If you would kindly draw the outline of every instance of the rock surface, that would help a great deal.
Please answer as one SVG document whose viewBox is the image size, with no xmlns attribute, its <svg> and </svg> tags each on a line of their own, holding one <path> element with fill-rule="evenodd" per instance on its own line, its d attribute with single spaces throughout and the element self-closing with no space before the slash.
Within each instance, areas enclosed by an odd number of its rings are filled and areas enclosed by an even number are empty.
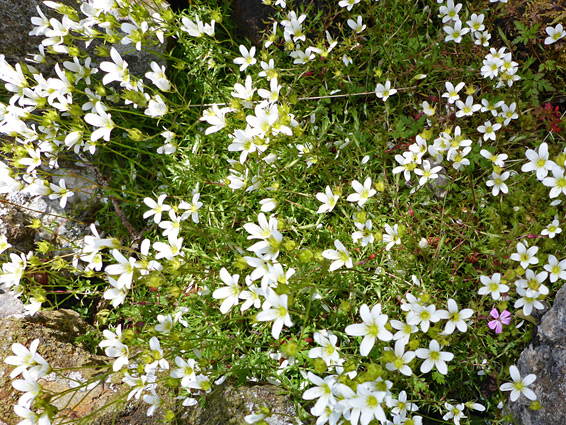
<svg viewBox="0 0 566 425">
<path fill-rule="evenodd" d="M 66 396 L 51 400 L 67 418 L 83 418 L 91 425 L 158 425 L 164 423 L 164 409 L 158 409 L 152 417 L 147 416 L 148 405 L 141 401 L 111 403 L 124 398 L 130 389 L 120 382 L 102 382 L 101 378 L 104 364 L 112 363 L 111 359 L 90 353 L 84 345 L 75 343 L 77 337 L 96 331 L 71 310 L 41 311 L 32 317 L 14 316 L 0 320 L 0 401 L 0 423 L 15 424 L 19 422 L 13 411 L 13 407 L 22 393 L 12 388 L 10 376 L 13 367 L 2 362 L 5 358 L 13 354 L 11 347 L 16 341 L 28 347 L 35 338 L 40 338 L 38 351 L 54 369 L 66 369 L 58 374 L 53 373 L 38 381 L 46 391 L 59 392 L 67 391 Z M 296 414 L 293 404 L 282 394 L 280 388 L 272 385 L 251 384 L 238 387 L 234 383 L 226 382 L 213 388 L 203 404 L 192 407 L 177 407 L 177 425 L 245 425 L 245 416 L 259 411 L 260 407 L 267 406 L 273 415 L 265 420 L 269 425 L 293 425 Z M 83 389 L 72 390 L 82 382 L 93 383 Z M 167 395 L 159 394 L 166 400 Z M 108 404 L 112 407 L 102 408 Z"/>
<path fill-rule="evenodd" d="M 61 15 L 48 7 L 44 6 L 42 0 L 0 0 L 0 53 L 5 55 L 7 61 L 13 65 L 19 62 L 25 62 L 25 58 L 38 52 L 37 46 L 41 43 L 42 38 L 37 36 L 29 36 L 30 32 L 33 28 L 31 18 L 39 15 L 37 11 L 39 5 L 44 14 L 49 18 L 61 19 Z M 132 50 L 132 46 L 118 44 L 114 45 L 128 63 L 129 70 L 135 75 L 143 75 L 148 69 L 151 61 L 163 62 L 159 57 L 149 52 Z M 57 2 L 79 9 L 84 0 L 57 0 Z M 142 0 L 150 5 L 150 11 L 156 7 L 153 0 Z M 164 51 L 157 46 L 155 46 L 156 54 Z M 86 51 L 94 52 L 95 43 Z M 39 65 L 40 72 L 49 69 Z M 79 13 L 80 18 L 85 16 Z"/>
<path fill-rule="evenodd" d="M 563 405 L 566 398 L 566 285 L 557 292 L 553 307 L 543 316 L 536 333 L 531 343 L 522 353 L 517 365 L 522 377 L 532 373 L 536 374 L 537 378 L 531 387 L 537 395 L 543 409 L 535 411 L 529 409 L 530 401 L 521 396 L 515 403 L 509 403 L 508 408 L 515 417 L 518 425 L 549 425 L 566 424 L 566 410 Z"/>
<path fill-rule="evenodd" d="M 10 376 L 13 367 L 2 362 L 6 357 L 12 354 L 11 345 L 17 342 L 27 347 L 36 338 L 40 339 L 38 351 L 50 364 L 53 368 L 78 369 L 64 371 L 61 375 L 53 373 L 38 381 L 47 390 L 60 392 L 74 388 L 82 381 L 95 379 L 106 359 L 107 358 L 90 354 L 83 345 L 74 343 L 76 337 L 92 331 L 92 327 L 82 320 L 78 314 L 69 310 L 39 312 L 33 317 L 11 317 L 0 321 L 0 388 L 0 420 L 10 424 L 15 424 L 19 422 L 13 411 L 13 404 L 17 402 L 21 393 L 12 388 Z M 99 380 L 92 388 L 70 392 L 62 397 L 52 401 L 58 408 L 65 412 L 66 416 L 79 418 L 84 417 L 114 399 L 117 394 L 117 387 L 111 384 L 102 385 Z"/>
<path fill-rule="evenodd" d="M 24 305 L 20 299 L 11 294 L 5 283 L 0 283 L 0 320 L 13 315 L 23 314 L 25 311 Z"/>
<path fill-rule="evenodd" d="M 264 31 L 272 27 L 273 20 L 271 18 L 276 10 L 273 7 L 264 5 L 262 0 L 232 0 L 233 12 L 233 19 L 242 35 L 250 39 L 253 44 L 260 46 Z M 296 12 L 310 8 L 309 13 L 314 15 L 321 10 L 326 16 L 335 6 L 335 0 L 296 0 L 294 3 L 294 9 Z M 180 1 L 174 1 L 174 3 L 180 3 Z"/>
<path fill-rule="evenodd" d="M 192 408 L 188 408 L 180 415 L 181 423 L 188 425 L 216 425 L 220 424 L 233 425 L 241 425 L 246 424 L 244 418 L 251 413 L 258 413 L 261 406 L 268 406 L 272 415 L 264 420 L 271 425 L 293 425 L 296 414 L 293 404 L 281 393 L 281 389 L 273 385 L 255 385 L 251 384 L 239 387 L 231 383 L 225 383 L 212 389 L 214 390 L 206 397 L 206 403 L 204 407 L 196 406 Z"/>
<path fill-rule="evenodd" d="M 37 52 L 37 45 L 41 42 L 40 37 L 28 36 L 33 27 L 31 21 L 31 17 L 38 16 L 37 7 L 42 4 L 42 0 L 0 0 L 0 52 L 6 56 L 6 60 L 13 64 L 23 60 L 28 54 Z M 67 5 L 76 7 L 80 4 L 78 0 L 60 0 L 60 2 Z M 47 17 L 58 17 L 55 12 L 46 7 L 41 7 Z"/>
</svg>

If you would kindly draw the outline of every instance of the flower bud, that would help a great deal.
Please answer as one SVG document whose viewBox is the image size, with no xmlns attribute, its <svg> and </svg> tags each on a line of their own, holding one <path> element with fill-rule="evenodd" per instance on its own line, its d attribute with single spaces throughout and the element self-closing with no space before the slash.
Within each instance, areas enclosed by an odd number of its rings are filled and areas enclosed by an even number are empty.
<svg viewBox="0 0 566 425">
<path fill-rule="evenodd" d="M 233 264 L 233 266 L 240 270 L 243 270 L 247 268 L 247 263 L 244 257 L 240 256 L 239 256 L 235 258 L 232 264 Z"/>
<path fill-rule="evenodd" d="M 298 344 L 294 341 L 288 341 L 288 342 L 282 345 L 281 348 L 282 353 L 287 357 L 292 357 L 296 355 L 298 353 L 299 349 Z"/>
<path fill-rule="evenodd" d="M 309 249 L 305 249 L 300 252 L 298 256 L 300 262 L 302 263 L 306 263 L 310 262 L 313 258 L 314 256 L 313 252 Z"/>
<path fill-rule="evenodd" d="M 289 252 L 294 250 L 296 247 L 296 243 L 294 240 L 288 239 L 283 243 L 283 248 L 284 246 L 285 250 Z"/>
</svg>

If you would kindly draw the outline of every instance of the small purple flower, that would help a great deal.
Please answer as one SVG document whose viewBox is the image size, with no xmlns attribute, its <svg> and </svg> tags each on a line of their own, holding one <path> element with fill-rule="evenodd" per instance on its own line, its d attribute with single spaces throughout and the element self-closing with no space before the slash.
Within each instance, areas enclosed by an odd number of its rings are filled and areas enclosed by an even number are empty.
<svg viewBox="0 0 566 425">
<path fill-rule="evenodd" d="M 493 330 L 495 330 L 496 335 L 502 332 L 503 325 L 509 325 L 511 320 L 511 314 L 508 310 L 503 310 L 500 315 L 496 308 L 494 308 L 490 311 L 490 315 L 495 319 L 488 323 L 488 327 Z"/>
</svg>

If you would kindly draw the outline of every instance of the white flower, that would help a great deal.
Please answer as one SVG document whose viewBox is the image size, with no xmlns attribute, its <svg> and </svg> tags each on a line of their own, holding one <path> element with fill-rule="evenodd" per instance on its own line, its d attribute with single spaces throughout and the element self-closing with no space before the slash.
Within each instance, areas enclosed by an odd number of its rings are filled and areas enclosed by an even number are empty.
<svg viewBox="0 0 566 425">
<path fill-rule="evenodd" d="M 504 125 L 508 125 L 512 119 L 516 119 L 518 118 L 518 114 L 516 112 L 516 102 L 514 102 L 508 106 L 507 105 L 503 103 L 501 106 L 501 111 L 499 115 L 499 116 L 504 118 L 504 122 L 503 123 Z"/>
<path fill-rule="evenodd" d="M 200 374 L 201 375 L 197 375 L 195 379 L 188 382 L 187 387 L 188 388 L 190 388 L 204 391 L 208 394 L 211 390 L 211 384 L 209 379 L 207 376 Z M 190 402 L 189 401 L 187 405 L 194 405 L 194 403 Z"/>
<path fill-rule="evenodd" d="M 538 264 L 539 260 L 536 256 L 539 248 L 535 246 L 531 247 L 527 249 L 528 246 L 520 242 L 517 245 L 517 251 L 510 256 L 510 260 L 519 261 L 520 265 L 523 269 L 527 269 L 530 264 Z"/>
<path fill-rule="evenodd" d="M 325 187 L 325 193 L 316 193 L 316 199 L 322 203 L 322 204 L 317 211 L 318 215 L 319 214 L 327 212 L 331 212 L 334 208 L 339 198 L 339 195 L 334 195 L 329 185 Z"/>
<path fill-rule="evenodd" d="M 151 389 L 151 394 L 145 394 L 143 397 L 143 401 L 151 405 L 147 412 L 147 416 L 153 416 L 153 413 L 154 415 L 156 409 L 162 404 L 162 401 L 158 395 L 156 394 L 154 389 Z"/>
<path fill-rule="evenodd" d="M 489 45 L 489 40 L 491 39 L 491 35 L 488 31 L 484 31 L 482 32 L 473 32 L 474 44 L 483 46 L 484 47 L 488 47 Z"/>
<path fill-rule="evenodd" d="M 551 282 L 556 282 L 559 278 L 566 281 L 566 259 L 562 260 L 563 261 L 558 262 L 557 258 L 553 255 L 549 255 L 547 260 L 547 264 L 544 265 L 544 269 L 548 271 L 550 277 L 549 278 Z"/>
<path fill-rule="evenodd" d="M 549 160 L 549 155 L 548 146 L 546 142 L 542 142 L 538 149 L 538 152 L 529 148 L 526 152 L 525 155 L 530 162 L 527 163 L 522 166 L 521 171 L 526 172 L 532 171 L 536 171 L 536 176 L 538 180 L 542 181 L 555 166 L 556 165 L 553 161 Z"/>
<path fill-rule="evenodd" d="M 354 5 L 360 2 L 362 0 L 340 0 L 338 4 L 339 6 L 343 8 L 347 8 L 348 11 L 351 11 Z"/>
<path fill-rule="evenodd" d="M 403 342 L 403 344 L 408 344 L 411 334 L 417 332 L 418 330 L 417 326 L 408 324 L 408 323 L 397 320 L 391 320 L 390 323 L 393 328 L 397 330 L 393 337 L 394 340 L 399 340 Z"/>
<path fill-rule="evenodd" d="M 117 283 L 119 287 L 124 288 L 131 289 L 131 286 L 134 274 L 134 270 L 137 266 L 137 262 L 135 258 L 131 257 L 130 256 L 127 260 L 117 249 L 112 250 L 112 254 L 114 258 L 119 264 L 114 264 L 110 265 L 105 268 L 105 272 L 109 275 L 114 276 L 118 276 Z"/>
<path fill-rule="evenodd" d="M 442 15 L 442 22 L 445 23 L 451 20 L 455 21 L 459 21 L 458 13 L 462 7 L 462 4 L 457 4 L 455 5 L 453 0 L 447 0 L 446 5 L 440 6 L 439 11 L 440 15 Z"/>
<path fill-rule="evenodd" d="M 309 371 L 307 375 L 308 379 L 316 386 L 305 391 L 303 395 L 303 399 L 308 400 L 318 399 L 315 405 L 311 410 L 311 413 L 315 416 L 320 416 L 327 407 L 328 406 L 332 406 L 336 404 L 336 400 L 333 393 L 333 388 L 336 383 L 336 377 L 331 375 L 326 377 L 323 379 Z"/>
<path fill-rule="evenodd" d="M 167 196 L 166 194 L 161 194 L 156 201 L 148 197 L 144 198 L 144 202 L 147 206 L 151 208 L 151 209 L 143 214 L 143 218 L 146 219 L 153 216 L 154 223 L 159 224 L 162 217 L 162 213 L 170 210 L 172 207 L 166 204 L 163 204 L 163 202 Z"/>
<path fill-rule="evenodd" d="M 14 380 L 12 383 L 13 388 L 24 393 L 18 400 L 18 404 L 22 406 L 29 406 L 42 391 L 41 385 L 37 382 L 37 378 L 33 377 L 26 369 L 22 373 L 23 379 Z"/>
<path fill-rule="evenodd" d="M 283 325 L 290 327 L 294 325 L 290 318 L 288 311 L 288 296 L 285 294 L 279 296 L 269 287 L 266 294 L 266 300 L 263 306 L 263 311 L 257 314 L 256 319 L 259 321 L 273 321 L 272 334 L 273 338 L 278 339 L 282 330 Z"/>
<path fill-rule="evenodd" d="M 367 202 L 369 198 L 373 196 L 377 193 L 375 189 L 372 188 L 372 181 L 369 177 L 365 180 L 363 185 L 356 180 L 352 181 L 352 186 L 356 193 L 351 194 L 347 197 L 347 201 L 352 202 L 358 202 L 358 205 L 361 207 Z"/>
<path fill-rule="evenodd" d="M 252 305 L 256 308 L 260 308 L 261 304 L 260 296 L 264 296 L 264 290 L 259 288 L 253 284 L 250 276 L 246 276 L 246 289 L 240 292 L 239 298 L 246 301 L 241 305 L 240 309 L 242 312 L 250 308 Z"/>
<path fill-rule="evenodd" d="M 517 294 L 522 296 L 514 303 L 514 308 L 518 308 L 522 307 L 524 316 L 528 316 L 532 313 L 533 307 L 539 310 L 544 308 L 544 306 L 538 299 L 541 294 L 537 290 L 527 289 L 519 286 L 517 289 Z"/>
<path fill-rule="evenodd" d="M 485 25 L 483 23 L 485 17 L 483 14 L 479 14 L 473 13 L 470 18 L 471 19 L 465 23 L 470 27 L 470 30 L 477 32 L 483 31 L 485 29 Z"/>
<path fill-rule="evenodd" d="M 49 195 L 49 199 L 55 199 L 60 198 L 60 207 L 65 208 L 68 198 L 73 196 L 74 192 L 71 191 L 66 188 L 66 184 L 64 179 L 59 179 L 59 186 L 53 183 L 49 183 L 50 189 L 54 192 Z"/>
<path fill-rule="evenodd" d="M 481 109 L 481 104 L 474 104 L 473 98 L 472 96 L 468 96 L 465 103 L 460 100 L 456 101 L 456 106 L 460 109 L 456 113 L 456 117 L 471 116 L 475 112 Z"/>
<path fill-rule="evenodd" d="M 166 69 L 164 65 L 160 67 L 158 63 L 153 60 L 150 65 L 152 70 L 145 73 L 145 77 L 152 81 L 152 83 L 158 87 L 162 91 L 166 92 L 170 90 L 170 83 L 166 76 Z"/>
<path fill-rule="evenodd" d="M 501 278 L 501 273 L 495 273 L 492 277 L 484 276 L 480 276 L 480 281 L 484 286 L 479 289 L 478 294 L 485 295 L 490 294 L 495 302 L 501 298 L 501 294 L 507 293 L 509 290 L 509 286 L 504 284 L 500 282 Z"/>
<path fill-rule="evenodd" d="M 486 149 L 482 149 L 480 152 L 480 155 L 485 158 L 489 160 L 495 165 L 500 167 L 504 167 L 505 163 L 503 162 L 508 158 L 508 154 L 494 154 L 490 152 L 490 151 Z"/>
<path fill-rule="evenodd" d="M 256 50 L 255 46 L 252 46 L 249 50 L 244 46 L 240 44 L 239 49 L 242 56 L 235 59 L 234 62 L 235 64 L 240 65 L 240 72 L 244 71 L 247 67 L 256 63 L 258 61 L 254 57 Z"/>
<path fill-rule="evenodd" d="M 555 218 L 546 228 L 541 231 L 541 235 L 548 236 L 549 238 L 553 238 L 558 234 L 562 232 L 562 230 L 559 226 L 559 221 Z"/>
<path fill-rule="evenodd" d="M 496 123 L 492 125 L 490 121 L 486 121 L 485 123 L 477 128 L 480 133 L 483 133 L 483 139 L 484 141 L 491 140 L 495 141 L 496 137 L 495 132 L 500 129 L 502 125 L 498 123 Z"/>
<path fill-rule="evenodd" d="M 468 28 L 462 28 L 462 21 L 458 20 L 451 26 L 444 26 L 443 28 L 447 35 L 444 42 L 454 41 L 456 43 L 460 43 L 463 35 L 467 34 L 471 30 Z"/>
<path fill-rule="evenodd" d="M 549 26 L 545 29 L 548 36 L 545 40 L 544 43 L 546 45 L 552 44 L 559 40 L 560 39 L 566 36 L 566 32 L 564 29 L 562 24 L 557 24 L 555 27 Z"/>
<path fill-rule="evenodd" d="M 203 115 L 200 119 L 201 121 L 205 121 L 212 126 L 207 128 L 204 135 L 208 135 L 219 131 L 224 128 L 227 124 L 225 114 L 234 110 L 232 108 L 228 107 L 219 108 L 215 103 L 212 107 L 204 111 Z"/>
<path fill-rule="evenodd" d="M 399 394 L 397 399 L 391 398 L 388 402 L 388 406 L 392 407 L 391 412 L 395 415 L 399 415 L 402 417 L 406 417 L 407 412 L 413 412 L 418 410 L 418 406 L 415 404 L 407 401 L 407 394 L 405 390 L 402 390 Z"/>
<path fill-rule="evenodd" d="M 163 356 L 163 350 L 161 349 L 159 340 L 155 336 L 150 339 L 149 343 L 151 356 L 154 360 L 151 364 L 146 364 L 144 369 L 147 374 L 151 374 L 156 372 L 160 370 L 169 370 L 169 364 L 167 360 Z"/>
<path fill-rule="evenodd" d="M 1 234 L 3 235 L 0 235 L 0 254 L 13 246 L 9 243 L 5 234 Z"/>
<path fill-rule="evenodd" d="M 566 196 L 566 178 L 564 175 L 564 169 L 556 164 L 552 169 L 553 177 L 546 177 L 542 180 L 543 185 L 551 188 L 549 195 L 550 199 L 558 197 L 562 193 Z"/>
<path fill-rule="evenodd" d="M 176 239 L 178 237 L 181 225 L 181 218 L 176 215 L 175 211 L 172 208 L 169 212 L 169 217 L 171 221 L 161 221 L 158 226 L 163 229 L 163 233 L 162 233 L 164 237 L 169 237 L 171 234 L 171 237 Z"/>
<path fill-rule="evenodd" d="M 346 334 L 353 336 L 364 336 L 360 348 L 360 354 L 365 357 L 369 354 L 375 343 L 376 339 L 379 339 L 383 341 L 389 341 L 394 337 L 385 327 L 388 320 L 388 316 L 381 313 L 381 304 L 376 304 L 370 312 L 369 307 L 364 303 L 360 308 L 360 315 L 363 321 L 361 324 L 353 324 L 346 327 L 345 330 Z"/>
<path fill-rule="evenodd" d="M 398 224 L 395 224 L 392 228 L 389 224 L 385 224 L 385 230 L 387 234 L 383 235 L 383 243 L 387 243 L 386 250 L 388 251 L 395 245 L 401 244 L 401 238 L 399 232 Z"/>
<path fill-rule="evenodd" d="M 372 230 L 372 223 L 369 219 L 365 221 L 367 222 L 363 223 L 356 222 L 354 223 L 358 230 L 352 234 L 352 238 L 354 242 L 356 242 L 361 239 L 361 245 L 365 247 L 370 243 L 374 243 L 374 236 Z"/>
<path fill-rule="evenodd" d="M 426 101 L 423 101 L 423 102 L 421 105 L 424 114 L 428 116 L 433 116 L 435 115 L 436 107 L 433 106 Z"/>
<path fill-rule="evenodd" d="M 325 258 L 333 261 L 330 266 L 329 271 L 333 271 L 338 269 L 345 265 L 348 269 L 353 267 L 353 263 L 348 251 L 344 246 L 339 240 L 335 240 L 334 244 L 336 248 L 336 250 L 329 249 L 322 252 L 322 256 Z"/>
<path fill-rule="evenodd" d="M 191 217 L 192 221 L 197 224 L 199 223 L 199 216 L 198 211 L 203 205 L 203 203 L 199 201 L 200 193 L 195 193 L 192 198 L 191 202 L 182 201 L 179 205 L 179 209 L 187 210 L 181 215 L 181 220 L 185 220 Z"/>
<path fill-rule="evenodd" d="M 290 55 L 294 60 L 293 64 L 305 64 L 315 58 L 315 54 L 308 47 L 305 51 L 298 49 L 291 52 Z"/>
<path fill-rule="evenodd" d="M 448 102 L 452 105 L 455 101 L 459 100 L 459 96 L 458 92 L 463 88 L 464 88 L 465 84 L 464 82 L 460 82 L 455 86 L 450 82 L 445 82 L 446 92 L 441 96 L 447 98 Z"/>
<path fill-rule="evenodd" d="M 263 413 L 253 413 L 244 417 L 245 422 L 249 424 L 254 424 L 261 421 L 266 418 L 266 415 Z M 266 0 L 262 0 L 264 1 Z"/>
<path fill-rule="evenodd" d="M 349 404 L 356 410 L 361 411 L 360 422 L 361 425 L 368 425 L 375 418 L 381 423 L 385 423 L 387 419 L 382 404 L 388 394 L 384 391 L 379 391 L 372 382 L 366 382 L 357 386 L 357 390 L 356 397 L 349 400 Z M 357 423 L 357 419 L 352 418 L 351 423 Z M 352 413 L 352 417 L 354 417 L 354 413 Z"/>
<path fill-rule="evenodd" d="M 127 398 L 128 402 L 133 397 L 138 400 L 140 399 L 142 393 L 147 389 L 148 385 L 146 385 L 148 377 L 147 375 L 143 375 L 138 377 L 135 377 L 126 372 L 125 371 L 124 378 L 121 380 L 130 387 L 133 387 L 128 394 Z"/>
<path fill-rule="evenodd" d="M 155 326 L 155 330 L 163 334 L 167 334 L 172 330 L 174 322 L 172 317 L 169 313 L 167 316 L 162 315 L 158 315 L 157 318 L 159 324 Z"/>
<path fill-rule="evenodd" d="M 448 421 L 446 420 L 453 419 L 455 425 L 459 425 L 460 423 L 460 419 L 465 418 L 466 418 L 463 411 L 464 407 L 464 406 L 463 402 L 455 406 L 445 402 L 445 406 L 448 411 L 443 417 L 443 420 Z"/>
<path fill-rule="evenodd" d="M 25 254 L 20 254 L 19 256 L 11 252 L 10 257 L 11 262 L 5 262 L 2 266 L 2 272 L 0 275 L 0 282 L 6 283 L 6 285 L 9 289 L 13 287 L 12 291 L 17 294 L 21 293 L 20 281 L 23 275 L 27 265 L 27 260 Z"/>
<path fill-rule="evenodd" d="M 388 79 L 384 85 L 380 83 L 376 86 L 375 93 L 377 97 L 381 99 L 385 102 L 388 98 L 396 93 L 397 93 L 397 89 L 391 88 L 391 83 Z"/>
<path fill-rule="evenodd" d="M 548 276 L 548 272 L 544 271 L 537 274 L 533 271 L 528 268 L 525 272 L 524 278 L 518 279 L 515 283 L 516 287 L 526 289 L 530 289 L 536 291 L 542 295 L 547 295 L 549 292 L 549 290 L 543 283 Z"/>
<path fill-rule="evenodd" d="M 119 53 L 113 46 L 110 51 L 110 55 L 113 61 L 114 62 L 105 61 L 100 64 L 100 69 L 107 73 L 103 78 L 102 83 L 105 85 L 109 85 L 111 82 L 116 81 L 121 83 L 128 83 L 130 79 L 127 62 L 122 59 Z"/>
<path fill-rule="evenodd" d="M 19 163 L 23 165 L 28 165 L 28 168 L 26 169 L 26 173 L 30 173 L 36 168 L 41 165 L 41 151 L 39 148 L 35 149 L 30 147 L 28 150 L 29 157 L 20 158 Z"/>
<path fill-rule="evenodd" d="M 156 95 L 154 98 L 150 99 L 147 109 L 144 112 L 144 114 L 154 118 L 163 116 L 168 113 L 168 108 L 163 100 L 160 95 Z"/>
<path fill-rule="evenodd" d="M 178 367 L 170 372 L 170 376 L 177 379 L 181 379 L 181 387 L 187 387 L 190 382 L 196 380 L 196 374 L 198 366 L 194 359 L 189 359 L 186 361 L 180 357 L 176 355 L 175 362 Z"/>
<path fill-rule="evenodd" d="M 13 366 L 17 366 L 10 374 L 10 378 L 13 379 L 26 370 L 32 378 L 37 379 L 48 374 L 50 370 L 50 366 L 44 358 L 36 352 L 40 342 L 39 337 L 31 342 L 29 350 L 21 344 L 17 343 L 12 344 L 11 348 L 15 356 L 9 356 L 4 359 L 4 362 Z"/>
<path fill-rule="evenodd" d="M 327 337 L 320 332 L 315 332 L 313 336 L 314 340 L 321 346 L 310 349 L 308 354 L 309 358 L 322 358 L 328 366 L 336 365 L 339 364 L 340 358 L 339 348 L 336 346 L 337 342 L 337 336 L 331 333 L 327 333 Z"/>
<path fill-rule="evenodd" d="M 265 198 L 258 202 L 261 206 L 260 210 L 263 212 L 268 212 L 272 211 L 278 207 L 279 206 L 279 202 L 274 198 Z"/>
<path fill-rule="evenodd" d="M 226 268 L 222 268 L 220 272 L 220 276 L 222 280 L 227 286 L 216 289 L 213 293 L 213 298 L 218 299 L 222 299 L 224 300 L 221 305 L 220 310 L 225 315 L 232 307 L 237 305 L 241 289 L 238 284 L 239 274 L 230 275 Z"/>
<path fill-rule="evenodd" d="M 40 425 L 51 425 L 51 420 L 49 416 L 48 412 L 42 411 L 34 412 L 28 407 L 17 404 L 14 407 L 14 413 L 25 420 L 23 420 L 17 425 L 31 425 L 35 424 Z"/>
<path fill-rule="evenodd" d="M 268 222 L 265 214 L 261 213 L 258 216 L 258 226 L 254 223 L 247 223 L 243 226 L 246 231 L 250 234 L 247 238 L 248 240 L 253 239 L 259 239 L 263 240 L 267 239 L 276 234 L 280 234 L 277 229 L 277 225 L 278 225 L 276 217 L 271 216 Z"/>
<path fill-rule="evenodd" d="M 196 24 L 189 19 L 185 17 L 182 18 L 182 30 L 188 32 L 189 35 L 195 37 L 201 37 L 204 35 L 214 36 L 214 30 L 215 22 L 216 21 L 212 20 L 211 24 L 205 24 L 199 19 L 198 15 L 195 15 Z"/>
<path fill-rule="evenodd" d="M 183 255 L 182 248 L 183 238 L 178 238 L 175 234 L 171 233 L 168 236 L 167 243 L 163 242 L 155 242 L 152 247 L 157 251 L 158 251 L 155 257 L 156 260 L 163 258 L 170 260 L 174 257 L 178 255 Z"/>
<path fill-rule="evenodd" d="M 468 308 L 459 310 L 456 301 L 452 299 L 449 299 L 448 302 L 447 322 L 443 334 L 452 334 L 456 328 L 461 332 L 467 332 L 467 324 L 465 320 L 470 318 L 473 314 L 473 310 Z"/>
<path fill-rule="evenodd" d="M 112 301 L 112 306 L 116 308 L 124 302 L 127 295 L 127 288 L 111 277 L 107 277 L 112 288 L 106 290 L 103 295 L 103 298 Z"/>
<path fill-rule="evenodd" d="M 396 341 L 394 350 L 395 358 L 392 362 L 386 363 L 386 368 L 391 371 L 398 370 L 402 374 L 406 376 L 412 376 L 412 371 L 408 364 L 415 358 L 415 354 L 413 351 L 409 351 L 405 352 L 405 341 L 400 339 Z"/>
<path fill-rule="evenodd" d="M 509 367 L 509 371 L 511 378 L 514 381 L 511 383 L 505 383 L 500 386 L 500 391 L 511 391 L 510 398 L 511 401 L 516 401 L 522 393 L 528 399 L 533 401 L 537 399 L 536 395 L 528 386 L 533 383 L 536 379 L 536 374 L 528 374 L 525 378 L 521 378 L 518 368 L 514 365 Z"/>
<path fill-rule="evenodd" d="M 452 360 L 455 354 L 448 352 L 442 352 L 439 343 L 433 339 L 429 344 L 429 349 L 420 348 L 415 351 L 417 357 L 425 360 L 420 367 L 421 373 L 426 373 L 432 370 L 435 366 L 439 373 L 446 375 L 448 371 L 446 362 Z"/>
<path fill-rule="evenodd" d="M 248 75 L 244 83 L 245 84 L 237 83 L 234 86 L 234 90 L 231 95 L 236 98 L 242 99 L 242 105 L 247 108 L 252 108 L 252 104 L 253 96 L 256 90 L 253 86 L 253 82 L 252 77 Z"/>
<path fill-rule="evenodd" d="M 360 14 L 355 21 L 352 19 L 348 19 L 347 23 L 349 27 L 353 30 L 358 34 L 362 32 L 366 29 L 366 25 L 362 24 L 362 17 Z"/>
<path fill-rule="evenodd" d="M 430 322 L 435 323 L 444 318 L 448 318 L 447 312 L 443 310 L 438 310 L 437 312 L 435 305 L 432 304 L 426 307 L 419 304 L 415 304 L 412 310 L 408 313 L 407 318 L 407 324 L 418 326 L 420 323 L 421 330 L 426 333 L 430 326 Z"/>
<path fill-rule="evenodd" d="M 443 168 L 440 166 L 431 167 L 430 161 L 424 160 L 422 163 L 421 168 L 415 168 L 414 173 L 419 176 L 420 176 L 419 181 L 419 186 L 426 184 L 429 180 L 433 180 L 438 178 L 438 174 Z"/>
<path fill-rule="evenodd" d="M 508 188 L 505 182 L 511 174 L 508 172 L 504 172 L 500 175 L 494 172 L 493 172 L 491 176 L 491 180 L 487 180 L 486 185 L 489 187 L 493 187 L 492 192 L 492 196 L 497 196 L 500 191 L 505 194 L 508 193 Z"/>
<path fill-rule="evenodd" d="M 116 339 L 111 340 L 105 339 L 98 345 L 101 347 L 105 347 L 105 354 L 109 357 L 116 358 L 113 365 L 113 371 L 118 372 L 121 368 L 129 363 L 129 348 L 124 344 Z"/>
</svg>

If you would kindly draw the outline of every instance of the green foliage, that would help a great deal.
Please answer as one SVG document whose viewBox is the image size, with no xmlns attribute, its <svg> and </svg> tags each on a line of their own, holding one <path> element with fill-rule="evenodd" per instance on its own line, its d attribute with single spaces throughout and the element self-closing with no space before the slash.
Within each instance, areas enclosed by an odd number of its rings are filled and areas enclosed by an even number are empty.
<svg viewBox="0 0 566 425">
<path fill-rule="evenodd" d="M 491 50 L 467 35 L 456 42 L 447 38 L 449 23 L 436 18 L 438 5 L 380 0 L 357 3 L 353 12 L 337 5 L 332 13 L 309 6 L 292 10 L 273 9 L 272 19 L 281 25 L 269 28 L 252 59 L 250 42 L 238 38 L 227 2 L 196 1 L 178 17 L 165 10 L 158 21 L 136 6 L 122 4 L 114 13 L 137 25 L 141 47 L 151 50 L 160 33 L 175 41 L 163 55 L 167 65 L 152 64 L 153 75 L 133 76 L 118 66 L 112 44 L 123 38 L 112 14 L 101 14 L 108 30 L 90 34 L 102 44 L 93 60 L 100 69 L 90 83 L 68 68 L 73 107 L 58 109 L 53 93 L 44 93 L 24 123 L 53 142 L 52 151 L 42 151 L 42 167 L 28 172 L 30 149 L 39 143 L 29 132 L 21 132 L 27 143 L 3 146 L 7 181 L 62 201 L 94 187 L 100 202 L 81 207 L 66 206 L 69 216 L 89 217 L 99 231 L 62 254 L 51 240 L 38 243 L 34 255 L 7 257 L 2 272 L 27 301 L 49 308 L 72 306 L 105 333 L 80 339 L 91 348 L 102 347 L 116 367 L 110 373 L 136 391 L 137 379 L 154 379 L 179 401 L 208 392 L 218 379 L 276 382 L 298 404 L 301 417 L 317 414 L 311 390 L 322 378 L 345 385 L 333 389 L 336 398 L 373 391 L 390 419 L 395 415 L 393 402 L 404 392 L 423 417 L 441 423 L 449 406 L 485 402 L 491 423 L 503 423 L 497 407 L 502 392 L 484 393 L 486 379 L 507 380 L 507 372 L 532 334 L 532 316 L 516 301 L 525 300 L 520 281 L 528 273 L 511 257 L 523 242 L 538 248 L 537 274 L 551 255 L 559 256 L 564 233 L 547 237 L 551 222 L 565 223 L 559 206 L 551 204 L 548 185 L 523 168 L 526 148 L 538 152 L 544 140 L 550 150 L 549 159 L 563 168 L 563 135 L 557 130 L 556 109 L 537 107 L 554 85 L 549 74 L 561 68 L 556 62 L 514 58 L 510 50 Z M 510 43 L 493 28 L 494 14 L 475 1 L 459 11 L 462 22 L 483 11 L 493 47 L 535 44 L 539 28 L 516 23 L 520 35 Z M 80 187 L 62 187 L 50 161 L 71 162 L 78 158 L 96 176 Z M 454 357 L 427 368 L 427 350 L 434 342 Z M 493 309 L 512 313 L 500 334 L 492 330 Z M 503 294 L 482 290 L 484 279 L 500 274 Z M 97 121 L 107 113 L 113 122 L 101 136 Z M 282 20 L 295 20 L 295 32 L 283 37 Z M 460 423 L 478 423 L 469 405 Z M 499 54 L 493 76 L 482 68 Z M 558 290 L 560 279 L 544 283 L 549 294 Z M 106 108 L 86 106 L 97 93 Z M 65 40 L 66 44 L 85 36 L 74 31 Z M 31 87 L 39 77 L 28 73 L 23 77 Z M 180 406 L 167 405 L 171 421 Z M 399 326 L 409 326 L 410 332 L 402 340 Z M 367 27 L 356 33 L 357 15 Z M 399 348 L 411 358 L 399 364 Z M 462 84 L 454 95 L 447 86 Z M 55 241 L 57 228 L 48 229 Z"/>
</svg>

